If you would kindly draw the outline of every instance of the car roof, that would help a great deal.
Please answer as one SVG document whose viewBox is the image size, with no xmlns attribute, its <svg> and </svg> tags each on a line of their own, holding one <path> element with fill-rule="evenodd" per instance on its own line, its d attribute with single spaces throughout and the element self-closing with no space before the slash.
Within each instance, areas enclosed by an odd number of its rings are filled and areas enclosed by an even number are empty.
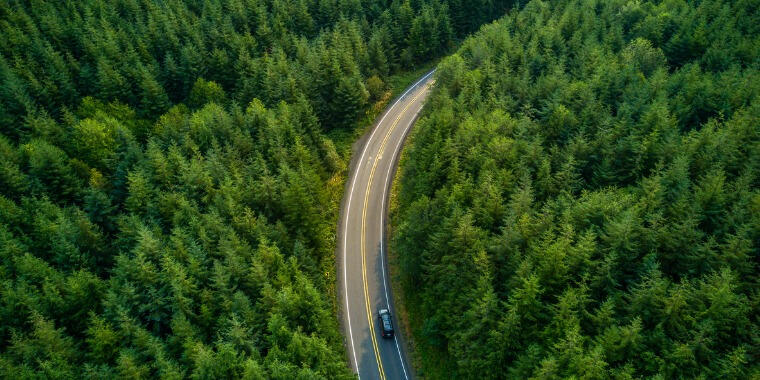
<svg viewBox="0 0 760 380">
<path fill-rule="evenodd" d="M 379 313 L 383 314 L 381 313 L 389 313 L 388 309 L 381 309 L 380 308 Z"/>
</svg>

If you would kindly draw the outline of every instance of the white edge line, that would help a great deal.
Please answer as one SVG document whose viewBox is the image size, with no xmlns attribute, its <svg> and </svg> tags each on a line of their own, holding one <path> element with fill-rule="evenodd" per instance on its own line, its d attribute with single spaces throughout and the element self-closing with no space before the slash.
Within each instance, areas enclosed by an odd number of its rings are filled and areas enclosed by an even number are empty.
<svg viewBox="0 0 760 380">
<path fill-rule="evenodd" d="M 353 339 L 350 317 L 350 309 L 348 300 L 346 247 L 347 239 L 347 228 L 350 212 L 350 208 L 354 187 L 358 176 L 356 175 L 360 169 L 367 149 L 371 141 L 379 127 L 390 112 L 409 92 L 435 72 L 435 70 L 432 70 L 402 94 L 386 112 L 377 124 L 364 146 L 360 159 L 357 163 L 356 169 L 349 194 L 348 202 L 346 208 L 346 214 L 343 235 L 343 247 L 342 251 L 343 255 L 344 287 L 346 309 L 348 326 L 352 352 L 357 375 L 360 380 L 358 363 L 355 351 L 355 347 Z"/>
<path fill-rule="evenodd" d="M 383 282 L 387 308 L 390 309 L 390 299 L 388 293 L 388 288 L 384 265 L 384 253 L 385 225 L 385 205 L 388 186 L 388 182 L 390 174 L 395 165 L 394 164 L 399 152 L 399 147 L 404 140 L 406 135 L 413 125 L 415 120 L 421 109 L 419 109 L 405 128 L 401 138 L 398 141 L 395 147 L 389 168 L 386 174 L 383 193 L 381 205 L 381 214 L 380 233 L 381 237 L 380 242 L 381 270 L 383 277 Z M 404 363 L 397 336 L 394 334 L 394 339 L 405 379 L 409 379 Z"/>
</svg>

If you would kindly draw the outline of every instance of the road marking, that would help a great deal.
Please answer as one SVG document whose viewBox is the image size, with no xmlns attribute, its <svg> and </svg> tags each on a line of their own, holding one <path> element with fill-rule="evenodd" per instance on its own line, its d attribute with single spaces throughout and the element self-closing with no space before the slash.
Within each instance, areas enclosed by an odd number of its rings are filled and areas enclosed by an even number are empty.
<svg viewBox="0 0 760 380">
<path fill-rule="evenodd" d="M 387 116 L 395 107 L 409 92 L 435 72 L 435 69 L 427 74 L 408 89 L 394 103 L 385 113 L 372 132 L 363 149 L 357 167 L 356 172 L 352 181 L 346 212 L 343 234 L 343 250 L 342 248 L 343 261 L 344 281 L 343 288 L 345 295 L 345 302 L 349 335 L 351 343 L 351 351 L 358 378 L 360 379 L 360 372 L 355 350 L 355 344 L 353 338 L 351 322 L 347 282 L 347 256 L 346 252 L 347 246 L 347 231 L 353 193 L 358 175 L 356 175 L 360 169 L 360 165 L 369 146 L 372 139 L 382 123 Z"/>
<path fill-rule="evenodd" d="M 381 379 L 385 379 L 384 370 L 382 364 L 382 360 L 377 342 L 372 315 L 371 300 L 368 290 L 368 286 L 366 270 L 366 249 L 365 245 L 366 225 L 366 216 L 373 178 L 378 164 L 380 162 L 377 158 L 373 164 L 369 177 L 365 195 L 364 205 L 362 214 L 361 235 L 360 245 L 362 260 L 362 275 L 364 286 L 365 302 L 373 347 L 375 351 L 375 356 L 377 361 Z M 378 152 L 378 158 L 382 155 L 389 138 L 408 109 L 426 90 L 422 90 L 408 103 L 400 113 L 386 134 L 382 142 Z"/>
</svg>

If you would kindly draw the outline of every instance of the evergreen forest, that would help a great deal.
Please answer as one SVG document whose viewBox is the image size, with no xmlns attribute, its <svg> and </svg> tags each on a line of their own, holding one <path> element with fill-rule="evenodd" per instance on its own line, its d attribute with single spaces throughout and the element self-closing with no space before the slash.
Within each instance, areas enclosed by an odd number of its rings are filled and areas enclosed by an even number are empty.
<svg viewBox="0 0 760 380">
<path fill-rule="evenodd" d="M 351 378 L 336 315 L 334 253 L 338 209 L 350 153 L 333 136 L 351 136 L 374 104 L 384 105 L 390 95 L 389 77 L 451 52 L 461 37 L 503 14 L 512 1 L 486 0 L 83 0 L 77 1 L 13 0 L 0 2 L 0 379 L 46 378 L 279 379 Z M 734 183 L 733 171 L 725 172 L 725 187 Z M 737 234 L 735 240 L 743 248 L 749 235 Z M 728 269 L 725 275 L 738 281 L 741 272 Z"/>
<path fill-rule="evenodd" d="M 760 2 L 753 0 L 564 0 L 548 1 L 532 0 L 476 33 L 438 65 L 436 88 L 402 158 L 398 199 L 393 212 L 393 243 L 422 376 L 429 378 L 497 379 L 750 379 L 760 377 L 760 129 Z"/>
</svg>

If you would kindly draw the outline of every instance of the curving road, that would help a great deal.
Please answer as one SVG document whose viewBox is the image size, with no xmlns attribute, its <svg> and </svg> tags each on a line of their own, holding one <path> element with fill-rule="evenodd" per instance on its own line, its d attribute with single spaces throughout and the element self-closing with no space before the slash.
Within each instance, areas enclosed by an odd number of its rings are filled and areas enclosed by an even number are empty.
<svg viewBox="0 0 760 380">
<path fill-rule="evenodd" d="M 393 306 L 388 276 L 384 240 L 385 213 L 391 181 L 403 140 L 416 119 L 434 81 L 431 71 L 412 86 L 388 108 L 360 147 L 360 155 L 351 162 L 353 166 L 348 182 L 339 227 L 339 253 L 338 258 L 342 274 L 339 279 L 343 304 L 342 322 L 350 364 L 360 379 L 407 379 L 412 378 L 404 347 L 403 337 L 398 334 L 392 339 L 382 338 L 376 311 L 382 308 L 390 309 L 394 319 L 394 327 L 398 326 Z"/>
</svg>

